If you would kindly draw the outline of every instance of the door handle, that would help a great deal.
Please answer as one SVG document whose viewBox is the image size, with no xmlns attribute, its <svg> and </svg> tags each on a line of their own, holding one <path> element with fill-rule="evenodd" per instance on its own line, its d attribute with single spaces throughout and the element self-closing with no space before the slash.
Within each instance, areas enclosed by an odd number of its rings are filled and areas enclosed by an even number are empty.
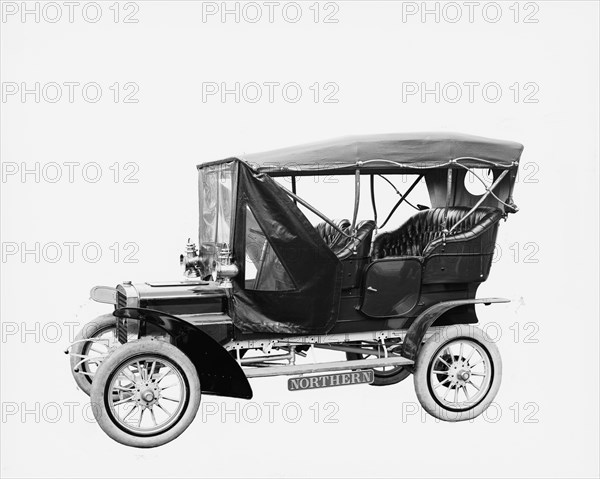
<svg viewBox="0 0 600 479">
<path fill-rule="evenodd" d="M 366 288 L 368 289 L 366 290 L 373 292 L 377 292 L 378 290 L 370 286 Z"/>
</svg>

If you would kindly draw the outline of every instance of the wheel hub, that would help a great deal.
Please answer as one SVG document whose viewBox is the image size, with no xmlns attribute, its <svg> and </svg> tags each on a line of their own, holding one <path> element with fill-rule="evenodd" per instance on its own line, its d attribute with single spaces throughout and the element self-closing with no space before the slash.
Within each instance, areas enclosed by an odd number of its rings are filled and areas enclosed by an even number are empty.
<svg viewBox="0 0 600 479">
<path fill-rule="evenodd" d="M 151 402 L 154 398 L 154 395 L 152 391 L 150 390 L 145 390 L 141 395 L 142 399 L 147 402 Z"/>
<path fill-rule="evenodd" d="M 146 408 L 150 408 L 159 401 L 160 397 L 160 387 L 156 384 L 154 380 L 149 381 L 145 381 L 137 382 L 134 396 L 137 403 L 141 406 Z"/>
<path fill-rule="evenodd" d="M 467 361 L 463 358 L 456 358 L 451 364 L 448 370 L 448 376 L 450 380 L 450 387 L 461 387 L 470 381 L 471 375 L 471 369 Z"/>
</svg>

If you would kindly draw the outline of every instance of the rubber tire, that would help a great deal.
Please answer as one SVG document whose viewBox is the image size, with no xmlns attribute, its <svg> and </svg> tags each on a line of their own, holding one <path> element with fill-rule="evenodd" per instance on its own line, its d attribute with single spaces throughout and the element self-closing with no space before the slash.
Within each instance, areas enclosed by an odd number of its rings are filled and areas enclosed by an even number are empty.
<svg viewBox="0 0 600 479">
<path fill-rule="evenodd" d="M 201 390 L 199 378 L 195 367 L 188 357 L 180 350 L 169 343 L 151 338 L 144 338 L 139 340 L 126 343 L 114 351 L 99 367 L 92 384 L 91 397 L 92 410 L 99 425 L 107 435 L 116 441 L 124 445 L 140 448 L 150 448 L 163 445 L 175 439 L 185 431 L 196 416 L 201 401 Z M 105 400 L 105 390 L 108 385 L 108 381 L 115 370 L 125 361 L 133 357 L 146 354 L 156 354 L 164 357 L 179 367 L 184 378 L 187 382 L 189 395 L 187 404 L 178 421 L 169 429 L 154 436 L 136 436 L 123 430 L 116 425 L 108 412 Z"/>
<path fill-rule="evenodd" d="M 378 371 L 374 369 L 374 381 L 370 384 L 373 386 L 384 386 L 396 384 L 402 381 L 411 375 L 411 371 L 405 367 L 401 367 L 395 374 L 388 376 L 378 375 Z M 347 352 L 346 355 L 347 360 L 358 360 L 363 359 L 365 355 L 357 353 L 353 353 Z"/>
<path fill-rule="evenodd" d="M 116 328 L 116 319 L 111 312 L 108 314 L 102 315 L 87 323 L 78 334 L 75 338 L 75 342 L 96 337 L 112 328 Z M 85 375 L 74 371 L 77 364 L 82 358 L 70 355 L 70 365 L 72 374 L 77 385 L 85 394 L 90 395 L 92 383 L 92 379 Z M 74 344 L 70 352 L 74 354 L 81 354 L 88 343 L 84 342 L 79 342 Z"/>
<path fill-rule="evenodd" d="M 472 325 L 461 324 L 449 326 L 438 332 L 428 339 L 420 350 L 415 364 L 414 381 L 415 390 L 420 404 L 429 414 L 441 420 L 452 422 L 470 420 L 478 416 L 486 410 L 493 401 L 500 387 L 502 376 L 502 363 L 499 351 L 497 347 L 482 330 Z M 430 363 L 438 352 L 445 344 L 459 338 L 464 338 L 476 341 L 486 350 L 490 358 L 492 370 L 492 382 L 486 395 L 475 406 L 463 411 L 454 411 L 443 407 L 435 400 L 428 384 L 428 371 Z"/>
</svg>

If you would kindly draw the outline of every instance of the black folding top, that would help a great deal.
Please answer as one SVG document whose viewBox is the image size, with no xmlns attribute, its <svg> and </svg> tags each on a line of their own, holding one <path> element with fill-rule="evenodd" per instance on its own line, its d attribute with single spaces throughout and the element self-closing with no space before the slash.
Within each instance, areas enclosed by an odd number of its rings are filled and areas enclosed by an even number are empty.
<svg viewBox="0 0 600 479">
<path fill-rule="evenodd" d="M 358 168 L 366 173 L 397 172 L 436 168 L 451 168 L 456 161 L 468 167 L 516 168 L 523 148 L 519 143 L 456 133 L 441 133 L 403 133 L 351 136 L 260 153 L 243 155 L 236 157 L 247 162 L 259 172 L 266 173 L 272 176 L 287 176 L 293 174 L 352 174 Z"/>
</svg>

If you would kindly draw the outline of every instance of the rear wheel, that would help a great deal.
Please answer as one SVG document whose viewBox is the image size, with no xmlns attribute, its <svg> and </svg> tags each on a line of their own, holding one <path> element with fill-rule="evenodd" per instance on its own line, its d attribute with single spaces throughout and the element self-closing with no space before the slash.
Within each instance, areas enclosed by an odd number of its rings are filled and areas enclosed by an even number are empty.
<svg viewBox="0 0 600 479">
<path fill-rule="evenodd" d="M 502 365 L 500 355 L 497 347 L 482 330 L 471 325 L 453 325 L 436 332 L 423 346 L 418 355 L 415 366 L 414 381 L 417 396 L 424 409 L 436 418 L 451 422 L 469 420 L 479 415 L 488 408 L 494 399 L 500 386 L 502 374 Z"/>
<path fill-rule="evenodd" d="M 169 343 L 152 339 L 144 339 L 124 344 L 112 353 L 99 367 L 92 384 L 91 399 L 94 415 L 101 428 L 112 438 L 119 443 L 135 447 L 146 448 L 159 446 L 171 441 L 180 435 L 190 425 L 198 410 L 201 396 L 200 382 L 194 365 L 184 353 Z"/>
</svg>

